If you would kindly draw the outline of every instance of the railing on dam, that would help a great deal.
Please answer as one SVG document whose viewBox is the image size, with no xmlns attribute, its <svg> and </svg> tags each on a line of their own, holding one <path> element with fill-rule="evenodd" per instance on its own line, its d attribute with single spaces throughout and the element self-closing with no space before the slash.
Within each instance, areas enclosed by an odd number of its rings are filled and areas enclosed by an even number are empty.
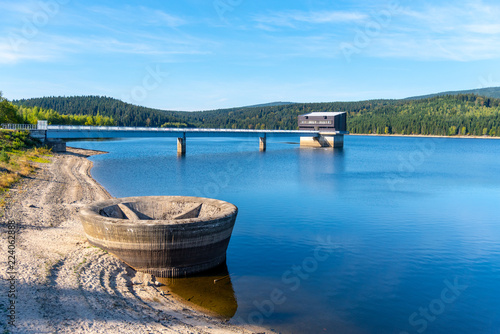
<svg viewBox="0 0 500 334">
<path fill-rule="evenodd" d="M 259 137 L 259 147 L 260 151 L 266 151 L 266 141 L 267 137 L 300 136 L 300 147 L 330 147 L 334 148 L 343 147 L 344 140 L 344 134 L 350 134 L 346 131 L 321 132 L 314 130 L 266 130 L 244 129 L 224 129 L 202 128 L 168 128 L 105 126 L 85 126 L 63 125 L 48 125 L 46 121 L 38 121 L 38 125 L 26 124 L 2 124 L 2 128 L 17 130 L 30 130 L 31 136 L 45 140 L 52 139 L 107 138 L 138 137 L 155 137 L 159 136 L 164 137 L 173 136 L 177 137 L 177 150 L 180 155 L 184 155 L 186 151 L 186 138 L 188 135 L 192 137 L 208 137 L 212 136 L 231 137 L 235 135 L 242 136 Z"/>
<path fill-rule="evenodd" d="M 5 124 L 1 124 L 1 126 L 3 129 L 14 130 L 37 130 L 37 125 L 35 124 L 10 124 L 3 123 Z"/>
<path fill-rule="evenodd" d="M 119 131 L 123 131 L 127 132 L 131 131 L 135 132 L 139 131 L 154 132 L 164 132 L 187 133 L 237 133 L 260 134 L 268 133 L 279 134 L 297 134 L 318 135 L 320 131 L 296 130 L 266 130 L 244 129 L 225 129 L 203 128 L 177 128 L 131 127 L 109 126 L 82 126 L 60 125 L 51 125 L 47 126 L 47 131 Z"/>
</svg>

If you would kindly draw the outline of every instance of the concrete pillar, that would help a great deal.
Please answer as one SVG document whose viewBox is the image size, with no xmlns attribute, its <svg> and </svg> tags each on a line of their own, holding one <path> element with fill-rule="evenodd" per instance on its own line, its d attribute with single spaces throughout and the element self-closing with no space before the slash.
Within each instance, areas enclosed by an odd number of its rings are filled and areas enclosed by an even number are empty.
<svg viewBox="0 0 500 334">
<path fill-rule="evenodd" d="M 182 156 L 186 154 L 186 135 L 187 134 L 183 133 L 183 137 L 179 137 L 177 140 L 177 152 L 178 156 Z"/>
<path fill-rule="evenodd" d="M 259 148 L 260 152 L 265 152 L 266 150 L 266 134 L 264 134 L 264 137 L 259 137 Z"/>
<path fill-rule="evenodd" d="M 47 137 L 47 130 L 30 130 L 30 135 L 33 139 L 34 138 L 38 139 L 42 141 L 46 141 Z"/>
<path fill-rule="evenodd" d="M 300 137 L 300 147 L 305 147 L 320 148 L 325 147 L 338 148 L 342 148 L 344 144 L 344 135 L 340 134 L 330 135 L 323 135 L 321 134 L 317 137 Z"/>
<path fill-rule="evenodd" d="M 304 147 L 319 148 L 324 147 L 323 143 L 321 142 L 320 141 L 320 137 L 300 137 L 300 147 Z"/>
<path fill-rule="evenodd" d="M 338 148 L 343 148 L 344 144 L 344 135 L 336 135 L 332 136 L 322 136 L 327 143 L 327 147 Z"/>
</svg>

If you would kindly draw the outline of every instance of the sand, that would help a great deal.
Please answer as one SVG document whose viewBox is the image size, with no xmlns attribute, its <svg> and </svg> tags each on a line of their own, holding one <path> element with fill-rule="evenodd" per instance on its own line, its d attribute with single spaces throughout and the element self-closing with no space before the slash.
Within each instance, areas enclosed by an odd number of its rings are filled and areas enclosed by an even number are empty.
<svg viewBox="0 0 500 334">
<path fill-rule="evenodd" d="M 77 214 L 80 208 L 87 203 L 110 198 L 109 193 L 89 175 L 92 164 L 86 157 L 100 152 L 68 148 L 68 152 L 56 154 L 51 158 L 52 163 L 39 165 L 37 171 L 15 185 L 11 191 L 2 212 L 0 227 L 2 234 L 0 242 L 0 325 L 1 332 L 26 333 L 242 333 L 272 333 L 260 328 L 234 326 L 223 320 L 202 313 L 181 302 L 174 296 L 161 294 L 158 288 L 147 284 L 151 276 L 136 272 L 112 255 L 90 245 L 87 241 Z M 9 318 L 9 303 L 15 300 L 15 318 Z M 9 236 L 15 236 L 14 253 L 9 254 Z M 16 298 L 9 298 L 10 283 L 15 283 Z M 15 266 L 11 261 L 9 270 L 9 255 L 15 255 Z M 13 319 L 15 326 L 9 324 Z M 9 281 L 14 276 L 15 280 Z"/>
</svg>

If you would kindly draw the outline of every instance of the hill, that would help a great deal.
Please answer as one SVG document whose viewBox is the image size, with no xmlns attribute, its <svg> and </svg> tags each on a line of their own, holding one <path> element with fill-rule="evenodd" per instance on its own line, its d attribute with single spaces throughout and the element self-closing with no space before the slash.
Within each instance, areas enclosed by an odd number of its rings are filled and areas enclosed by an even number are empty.
<svg viewBox="0 0 500 334">
<path fill-rule="evenodd" d="M 54 110 L 62 114 L 85 114 L 93 116 L 99 115 L 111 117 L 117 125 L 132 126 L 179 126 L 212 128 L 275 129 L 297 129 L 297 116 L 305 113 L 323 111 L 346 111 L 348 115 L 348 130 L 353 133 L 446 135 L 483 135 L 500 136 L 500 99 L 470 94 L 447 94 L 441 93 L 434 96 L 399 100 L 372 100 L 352 102 L 312 103 L 297 103 L 257 106 L 194 112 L 165 111 L 132 105 L 112 98 L 93 96 L 71 97 L 53 97 L 14 101 L 17 105 L 37 106 Z M 496 88 L 492 88 L 488 91 L 493 94 Z"/>
<path fill-rule="evenodd" d="M 112 118 L 118 126 L 175 126 L 196 127 L 270 129 L 295 129 L 297 125 L 297 115 L 317 111 L 356 111 L 373 106 L 385 105 L 395 103 L 391 100 L 376 100 L 356 102 L 308 103 L 274 103 L 267 105 L 193 112 L 167 111 L 132 105 L 113 98 L 96 96 L 77 96 L 73 97 L 48 97 L 16 100 L 12 101 L 14 105 L 33 108 L 37 107 L 54 111 L 62 115 L 73 115 L 106 116 Z"/>
<path fill-rule="evenodd" d="M 244 108 L 263 107 L 275 106 L 288 105 L 293 104 L 297 104 L 294 102 L 284 102 L 278 101 L 280 102 L 275 102 L 260 104 L 253 105 L 247 106 L 242 107 Z"/>
<path fill-rule="evenodd" d="M 393 105 L 362 110 L 357 113 L 349 113 L 348 122 L 348 130 L 353 133 L 406 134 L 439 135 L 443 136 L 462 135 L 479 135 L 500 136 L 500 99 L 489 98 L 471 94 L 461 94 L 459 95 L 446 95 L 413 100 L 398 100 Z"/>
<path fill-rule="evenodd" d="M 486 97 L 495 98 L 500 98 L 500 87 L 490 87 L 488 88 L 476 89 L 457 91 L 451 91 L 432 94 L 412 97 L 407 98 L 406 100 L 425 99 L 439 96 L 450 95 L 454 95 L 473 94 Z"/>
<path fill-rule="evenodd" d="M 49 110 L 51 109 L 62 115 L 74 115 L 103 116 L 111 118 L 118 126 L 175 127 L 187 127 L 192 125 L 185 123 L 181 123 L 176 116 L 177 112 L 166 111 L 133 105 L 113 98 L 97 96 L 75 96 L 71 97 L 47 97 L 27 99 L 15 100 L 11 102 L 17 106 L 30 107 L 37 107 Z"/>
</svg>

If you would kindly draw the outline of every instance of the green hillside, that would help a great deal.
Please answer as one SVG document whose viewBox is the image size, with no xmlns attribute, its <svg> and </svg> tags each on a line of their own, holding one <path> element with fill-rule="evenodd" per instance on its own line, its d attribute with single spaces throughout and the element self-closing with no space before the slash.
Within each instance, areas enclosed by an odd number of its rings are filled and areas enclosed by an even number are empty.
<svg viewBox="0 0 500 334">
<path fill-rule="evenodd" d="M 500 136 L 500 99 L 487 98 L 471 94 L 463 95 L 448 95 L 416 100 L 401 100 L 390 106 L 378 107 L 360 111 L 356 113 L 349 113 L 348 120 L 348 130 L 354 133 L 401 134 L 445 135 L 481 135 Z"/>
<path fill-rule="evenodd" d="M 75 96 L 73 97 L 47 97 L 17 100 L 12 101 L 13 104 L 26 107 L 37 107 L 45 109 L 51 109 L 62 115 L 71 115 L 104 116 L 113 119 L 117 126 L 121 126 L 174 127 L 191 126 L 190 124 L 180 123 L 178 118 L 176 118 L 176 112 L 165 111 L 133 105 L 121 101 L 113 98 L 96 96 Z"/>
<path fill-rule="evenodd" d="M 276 129 L 297 129 L 297 115 L 317 111 L 345 111 L 356 112 L 369 108 L 380 107 L 395 104 L 396 100 L 376 100 L 356 102 L 306 103 L 281 104 L 268 106 L 255 106 L 197 112 L 164 111 L 155 109 L 132 105 L 112 98 L 95 96 L 79 96 L 75 97 L 47 97 L 13 101 L 15 105 L 34 108 L 35 106 L 47 109 L 51 109 L 63 115 L 86 115 L 95 116 L 99 115 L 111 117 L 119 126 L 180 126 L 214 128 Z"/>
<path fill-rule="evenodd" d="M 36 106 L 54 110 L 61 114 L 77 114 L 95 116 L 100 115 L 112 118 L 117 125 L 130 126 L 178 126 L 211 128 L 276 129 L 297 129 L 297 116 L 304 113 L 324 111 L 346 111 L 348 115 L 348 130 L 353 133 L 448 135 L 481 135 L 500 136 L 500 99 L 468 94 L 439 95 L 433 97 L 397 100 L 373 100 L 353 102 L 307 103 L 278 104 L 194 112 L 165 111 L 132 105 L 112 98 L 93 96 L 71 97 L 52 97 L 14 101 L 15 105 Z"/>
<path fill-rule="evenodd" d="M 426 95 L 407 98 L 408 99 L 412 100 L 417 99 L 423 99 L 440 96 L 449 95 L 456 95 L 473 94 L 486 97 L 495 98 L 500 98 L 500 87 L 488 87 L 490 88 L 473 89 L 469 90 L 453 91 L 444 92 L 433 94 Z"/>
</svg>

